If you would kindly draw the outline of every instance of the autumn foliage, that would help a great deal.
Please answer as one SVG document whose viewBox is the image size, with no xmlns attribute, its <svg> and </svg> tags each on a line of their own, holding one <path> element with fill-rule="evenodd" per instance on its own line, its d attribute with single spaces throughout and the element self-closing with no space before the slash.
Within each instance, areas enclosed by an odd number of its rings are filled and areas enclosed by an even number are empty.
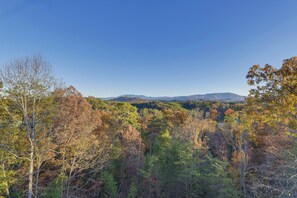
<svg viewBox="0 0 297 198">
<path fill-rule="evenodd" d="M 93 97 L 85 97 L 72 86 L 66 87 L 58 83 L 52 74 L 48 63 L 41 57 L 33 57 L 9 63 L 1 72 L 0 125 L 0 194 L 4 197 L 127 197 L 243 197 L 297 197 L 296 161 L 297 151 L 296 137 L 297 123 L 297 57 L 284 60 L 283 64 L 279 69 L 267 64 L 263 67 L 255 65 L 249 69 L 247 76 L 248 84 L 252 86 L 249 95 L 244 103 L 229 103 L 209 101 L 166 102 L 154 101 L 133 103 L 106 101 Z"/>
</svg>

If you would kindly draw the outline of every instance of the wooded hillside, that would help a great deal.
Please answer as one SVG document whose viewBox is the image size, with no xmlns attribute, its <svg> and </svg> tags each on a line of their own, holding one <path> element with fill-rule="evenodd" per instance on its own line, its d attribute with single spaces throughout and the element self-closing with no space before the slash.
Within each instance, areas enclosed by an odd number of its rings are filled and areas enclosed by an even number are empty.
<svg viewBox="0 0 297 198">
<path fill-rule="evenodd" d="M 136 103 L 104 101 L 94 97 L 85 97 L 72 86 L 66 87 L 54 77 L 50 65 L 42 56 L 34 56 L 9 62 L 2 68 L 0 76 L 1 87 L 0 92 L 0 196 L 7 197 L 117 197 L 123 198 L 148 197 L 235 197 L 297 197 L 297 144 L 296 140 L 297 124 L 297 57 L 284 60 L 282 66 L 278 68 L 268 65 L 263 66 L 255 65 L 247 72 L 247 80 L 251 88 L 250 93 L 244 103 L 199 101 L 173 102 L 143 101 Z"/>
</svg>

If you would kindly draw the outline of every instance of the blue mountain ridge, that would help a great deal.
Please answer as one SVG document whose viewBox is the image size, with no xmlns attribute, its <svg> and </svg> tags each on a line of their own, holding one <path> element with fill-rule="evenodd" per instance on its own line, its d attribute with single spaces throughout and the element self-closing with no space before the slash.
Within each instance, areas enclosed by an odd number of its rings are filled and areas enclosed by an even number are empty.
<svg viewBox="0 0 297 198">
<path fill-rule="evenodd" d="M 105 98 L 105 100 L 122 101 L 127 101 L 135 99 L 138 99 L 152 101 L 202 101 L 213 101 L 232 102 L 241 102 L 245 101 L 246 96 L 243 96 L 236 94 L 228 92 L 224 92 L 226 93 L 217 93 L 201 94 L 185 96 L 175 96 L 171 97 L 167 96 L 162 96 L 156 97 L 141 95 L 128 94 L 113 98 Z"/>
</svg>

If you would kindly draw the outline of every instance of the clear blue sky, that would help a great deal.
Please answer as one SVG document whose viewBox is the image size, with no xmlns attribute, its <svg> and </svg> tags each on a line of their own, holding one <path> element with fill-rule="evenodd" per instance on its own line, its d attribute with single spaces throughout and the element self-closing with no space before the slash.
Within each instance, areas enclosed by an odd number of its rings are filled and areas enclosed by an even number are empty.
<svg viewBox="0 0 297 198">
<path fill-rule="evenodd" d="M 231 92 L 246 95 L 249 89 L 246 83 L 245 76 L 249 68 L 254 64 L 262 64 L 269 63 L 279 66 L 283 59 L 297 55 L 297 0 L 291 0 L 118 0 L 0 0 L 0 65 L 12 59 L 41 53 L 53 65 L 56 76 L 63 78 L 66 83 L 74 86 L 86 96 L 91 95 L 100 97 L 113 96 L 124 94 L 143 94 L 153 96 L 169 95 L 168 96 L 216 92 Z"/>
</svg>

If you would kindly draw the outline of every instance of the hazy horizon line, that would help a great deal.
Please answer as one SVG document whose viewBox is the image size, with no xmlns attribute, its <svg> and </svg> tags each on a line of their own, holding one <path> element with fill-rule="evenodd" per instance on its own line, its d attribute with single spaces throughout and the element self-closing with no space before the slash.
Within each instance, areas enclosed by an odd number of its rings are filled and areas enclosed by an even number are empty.
<svg viewBox="0 0 297 198">
<path fill-rule="evenodd" d="M 132 96 L 137 96 L 154 97 L 181 97 L 186 96 L 184 97 L 189 96 L 201 95 L 214 94 L 235 94 L 239 96 L 246 97 L 247 95 L 238 94 L 234 92 L 208 92 L 206 93 L 189 94 L 187 95 L 174 95 L 170 96 L 168 95 L 161 95 L 157 96 L 141 94 L 131 94 L 133 93 L 126 94 L 122 94 L 114 96 L 96 96 L 90 95 L 86 96 L 88 97 L 104 98 L 102 99 L 106 98 L 114 98 L 127 96 L 131 95 Z"/>
</svg>

